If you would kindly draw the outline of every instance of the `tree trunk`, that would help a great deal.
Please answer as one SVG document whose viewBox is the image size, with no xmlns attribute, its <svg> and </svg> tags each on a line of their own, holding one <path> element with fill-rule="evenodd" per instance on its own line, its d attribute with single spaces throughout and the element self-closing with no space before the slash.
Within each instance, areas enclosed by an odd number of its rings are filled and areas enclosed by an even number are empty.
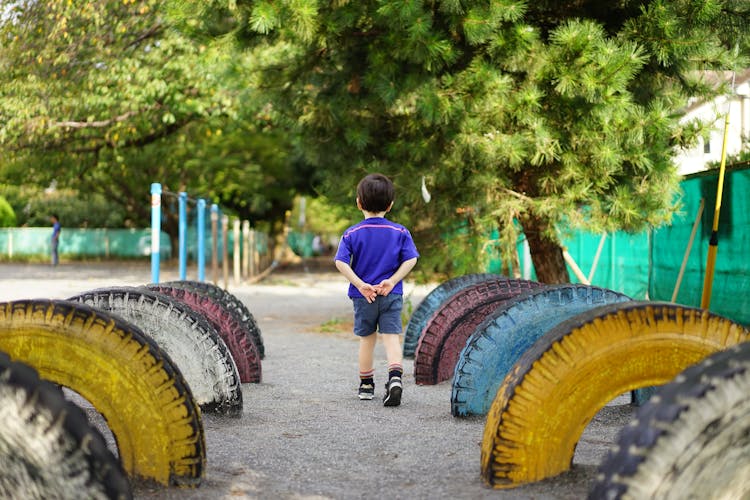
<svg viewBox="0 0 750 500">
<path fill-rule="evenodd" d="M 540 219 L 532 214 L 524 214 L 520 220 L 529 245 L 531 257 L 536 273 L 537 280 L 542 283 L 551 284 L 571 283 L 563 255 L 563 250 L 559 244 L 545 235 L 545 230 L 548 226 L 548 221 Z"/>
</svg>

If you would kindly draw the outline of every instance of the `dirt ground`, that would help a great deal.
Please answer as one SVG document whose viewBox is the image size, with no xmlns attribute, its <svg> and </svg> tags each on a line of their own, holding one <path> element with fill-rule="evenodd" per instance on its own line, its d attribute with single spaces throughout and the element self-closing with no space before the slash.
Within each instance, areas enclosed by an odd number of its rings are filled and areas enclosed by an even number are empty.
<svg viewBox="0 0 750 500">
<path fill-rule="evenodd" d="M 376 400 L 364 402 L 357 399 L 357 342 L 350 332 L 351 305 L 346 296 L 346 282 L 340 275 L 318 266 L 279 269 L 257 284 L 229 283 L 228 290 L 243 301 L 258 321 L 266 348 L 262 384 L 243 384 L 244 411 L 240 419 L 203 414 L 208 464 L 204 480 L 198 489 L 174 489 L 135 484 L 135 498 L 193 499 L 216 498 L 281 499 L 429 498 L 574 499 L 585 498 L 599 462 L 633 411 L 623 397 L 606 406 L 589 425 L 579 443 L 570 471 L 553 479 L 508 490 L 489 490 L 480 480 L 480 447 L 484 426 L 484 418 L 457 419 L 450 415 L 450 381 L 434 386 L 415 386 L 412 360 L 405 360 L 405 386 L 402 406 L 386 409 L 379 400 L 385 376 L 385 356 L 380 343 L 376 352 Z M 141 285 L 151 281 L 150 263 L 139 262 L 122 263 L 64 263 L 54 269 L 47 265 L 0 264 L 0 301 L 35 298 L 65 298 L 92 289 L 110 286 Z M 416 286 L 406 281 L 405 302 L 415 307 L 436 284 Z M 178 279 L 176 268 L 163 265 L 159 281 Z M 188 279 L 195 279 L 195 272 L 188 270 Z"/>
</svg>

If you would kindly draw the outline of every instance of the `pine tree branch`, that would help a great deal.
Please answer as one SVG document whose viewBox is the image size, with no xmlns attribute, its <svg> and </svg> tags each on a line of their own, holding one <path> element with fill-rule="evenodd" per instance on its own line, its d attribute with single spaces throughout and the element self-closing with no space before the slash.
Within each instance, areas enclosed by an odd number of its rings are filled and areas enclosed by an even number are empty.
<svg viewBox="0 0 750 500">
<path fill-rule="evenodd" d="M 512 190 L 507 188 L 501 188 L 501 190 L 510 195 L 527 202 L 532 202 L 535 201 L 531 198 L 525 195 Z"/>
</svg>

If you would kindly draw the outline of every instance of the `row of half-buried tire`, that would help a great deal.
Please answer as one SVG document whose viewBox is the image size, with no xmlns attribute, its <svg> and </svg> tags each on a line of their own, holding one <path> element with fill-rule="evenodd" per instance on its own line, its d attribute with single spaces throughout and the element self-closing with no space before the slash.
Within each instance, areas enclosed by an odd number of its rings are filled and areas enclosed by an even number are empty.
<svg viewBox="0 0 750 500">
<path fill-rule="evenodd" d="M 252 314 L 242 305 L 243 313 L 237 304 L 243 304 L 231 294 L 211 284 L 188 281 L 177 281 L 139 288 L 123 287 L 102 288 L 84 293 L 68 299 L 116 314 L 135 324 L 157 341 L 179 366 L 188 380 L 203 410 L 238 416 L 242 407 L 240 383 L 258 382 L 262 380 L 261 358 L 262 340 L 258 326 Z"/>
<path fill-rule="evenodd" d="M 710 353 L 746 338 L 743 327 L 704 311 L 667 304 L 630 301 L 627 297 L 607 290 L 576 285 L 526 291 L 515 297 L 487 297 L 513 287 L 513 281 L 490 275 L 478 275 L 466 280 L 456 280 L 452 290 L 425 310 L 432 311 L 422 330 L 432 337 L 419 338 L 415 352 L 415 378 L 422 383 L 434 383 L 450 377 L 434 370 L 448 331 L 460 328 L 462 321 L 475 325 L 473 315 L 490 315 L 479 329 L 490 356 L 503 358 L 504 364 L 476 355 L 475 369 L 485 370 L 496 366 L 495 387 L 486 387 L 484 405 L 491 403 L 494 413 L 502 394 L 496 388 L 519 374 L 519 365 L 539 363 L 536 374 L 540 376 L 517 394 L 515 406 L 505 409 L 504 420 L 491 415 L 486 425 L 482 457 L 483 477 L 494 487 L 511 487 L 552 476 L 567 469 L 580 433 L 593 415 L 591 401 L 575 399 L 560 405 L 560 394 L 569 395 L 574 388 L 600 396 L 604 402 L 621 393 L 668 381 L 671 376 Z M 743 474 L 750 465 L 750 440 L 741 436 L 748 436 L 750 403 L 742 403 L 738 385 L 748 389 L 750 375 L 745 377 L 746 367 L 735 360 L 723 362 L 724 367 L 708 370 L 708 379 L 695 386 L 696 374 L 676 379 L 679 389 L 668 389 L 644 407 L 637 422 L 622 433 L 620 446 L 602 466 L 602 474 L 589 498 L 620 498 L 624 492 L 633 498 L 651 498 L 650 487 L 658 497 L 686 498 L 690 492 L 728 492 L 734 495 L 750 491 Z M 549 339 L 578 321 L 590 322 L 603 332 L 582 357 L 565 350 Z M 594 369 L 606 374 L 613 368 L 629 375 L 590 377 L 569 366 L 581 362 L 593 364 Z M 556 370 L 567 366 L 577 383 L 556 386 L 552 379 Z M 667 423 L 686 428 L 677 443 L 663 437 Z M 732 442 L 733 450 L 717 462 L 723 472 L 700 464 L 707 459 L 714 460 Z M 543 385 L 554 386 L 544 394 L 558 397 L 545 406 L 535 389 Z M 589 340 L 578 335 L 565 337 L 567 349 Z M 715 388 L 724 380 L 739 403 Z M 678 415 L 689 410 L 695 414 L 692 425 L 686 425 Z M 682 446 L 681 456 L 671 462 L 662 455 Z M 558 358 L 548 367 L 538 359 L 539 352 Z M 427 344 L 431 363 L 420 362 L 420 350 Z M 653 463 L 669 464 L 670 470 L 654 468 Z M 636 356 L 626 357 L 627 348 L 639 350 Z M 699 484 L 686 480 L 683 476 L 700 477 Z M 452 409 L 455 415 L 456 387 L 454 383 Z M 673 488 L 675 478 L 688 486 Z M 545 432 L 544 426 L 556 426 L 556 432 Z M 498 421 L 505 425 L 507 435 L 501 433 Z M 463 378 L 457 366 L 454 380 Z M 698 437 L 696 429 L 710 429 Z M 687 462 L 700 455 L 697 465 Z M 704 370 L 716 361 L 706 360 Z M 607 337 L 608 329 L 620 333 Z M 745 357 L 750 357 L 750 347 L 745 347 Z M 700 408 L 701 403 L 708 403 L 712 408 Z M 488 408 L 479 408 L 475 413 L 482 414 Z M 492 303 L 503 305 L 493 311 Z M 692 406 L 682 403 L 692 398 Z M 647 452 L 657 456 L 645 459 Z M 561 439 L 571 446 L 560 446 Z M 711 426 L 722 429 L 712 433 Z"/>
<path fill-rule="evenodd" d="M 420 335 L 415 352 L 414 371 L 416 384 L 434 384 L 453 378 L 451 409 L 454 416 L 482 415 L 486 414 L 502 381 L 509 369 L 530 346 L 551 327 L 567 318 L 600 305 L 631 300 L 626 295 L 602 288 L 584 285 L 566 285 L 546 286 L 533 281 L 510 279 L 498 275 L 482 274 L 463 280 L 455 280 L 443 303 L 417 307 L 432 312 Z"/>
<path fill-rule="evenodd" d="M 173 282 L 173 286 L 160 285 L 160 294 L 145 288 L 114 288 L 84 293 L 67 301 L 20 301 L 4 304 L 0 322 L 0 349 L 38 369 L 45 378 L 68 387 L 90 401 L 106 420 L 115 437 L 124 466 L 129 474 L 165 484 L 194 487 L 200 483 L 205 463 L 205 447 L 199 411 L 182 409 L 186 403 L 192 409 L 199 404 L 203 410 L 236 416 L 242 412 L 242 402 L 235 356 L 251 371 L 247 381 L 260 381 L 260 356 L 256 342 L 261 334 L 249 312 L 241 313 L 236 301 L 237 316 L 222 315 L 215 291 L 210 301 L 200 298 L 195 290 L 205 291 L 209 286 L 196 287 L 194 282 Z M 189 360 L 174 347 L 182 342 L 191 355 Z M 252 333 L 238 326 L 240 322 L 253 323 Z M 182 413 L 178 426 L 169 417 L 173 414 Z M 119 373 L 113 376 L 111 362 L 118 364 Z M 144 393 L 157 393 L 148 400 L 143 400 Z M 236 351 L 230 354 L 222 338 Z M 176 364 L 167 349 L 181 362 Z M 179 340 L 165 341 L 165 335 Z M 194 384 L 198 398 L 190 391 Z M 139 380 L 147 387 L 136 387 Z M 229 303 L 228 294 L 224 294 L 224 302 Z M 194 356 L 197 351 L 206 356 Z"/>
</svg>

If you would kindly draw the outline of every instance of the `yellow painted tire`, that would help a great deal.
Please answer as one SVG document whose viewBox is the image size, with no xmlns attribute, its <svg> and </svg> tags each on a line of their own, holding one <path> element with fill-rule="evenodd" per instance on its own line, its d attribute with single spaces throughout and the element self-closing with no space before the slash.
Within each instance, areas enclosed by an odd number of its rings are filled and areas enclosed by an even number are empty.
<svg viewBox="0 0 750 500">
<path fill-rule="evenodd" d="M 170 359 L 148 336 L 135 326 L 107 313 L 74 302 L 47 300 L 26 300 L 0 303 L 0 350 L 7 352 L 12 359 L 24 362 L 35 368 L 43 378 L 70 388 L 86 398 L 106 420 L 117 442 L 119 456 L 124 469 L 129 475 L 155 481 L 164 485 L 199 486 L 205 469 L 205 440 L 199 408 L 182 376 Z"/>
<path fill-rule="evenodd" d="M 665 303 L 627 302 L 596 308 L 561 323 L 542 336 L 516 363 L 505 378 L 492 405 L 485 425 L 481 456 L 481 473 L 486 483 L 497 488 L 509 488 L 555 476 L 569 469 L 577 442 L 586 426 L 601 408 L 620 394 L 642 387 L 665 384 L 686 368 L 715 352 L 750 339 L 750 332 L 741 325 L 703 310 Z"/>
</svg>

